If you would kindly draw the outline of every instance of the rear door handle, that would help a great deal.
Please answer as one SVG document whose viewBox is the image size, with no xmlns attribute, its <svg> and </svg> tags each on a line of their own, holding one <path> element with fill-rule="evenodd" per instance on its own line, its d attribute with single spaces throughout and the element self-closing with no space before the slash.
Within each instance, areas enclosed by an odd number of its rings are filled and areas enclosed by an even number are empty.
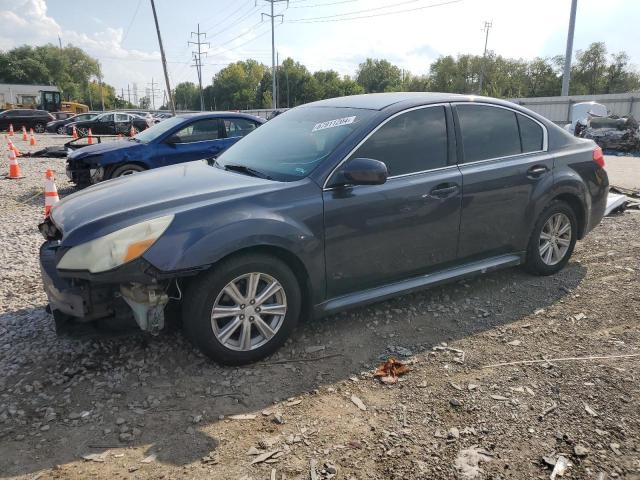
<svg viewBox="0 0 640 480">
<path fill-rule="evenodd" d="M 536 165 L 534 166 L 533 166 L 527 170 L 527 177 L 532 178 L 538 178 L 543 175 L 549 171 L 549 168 L 545 166 L 541 165 Z"/>
<path fill-rule="evenodd" d="M 436 198 L 446 198 L 453 195 L 458 191 L 459 187 L 457 184 L 439 184 L 431 190 L 428 196 Z"/>
</svg>

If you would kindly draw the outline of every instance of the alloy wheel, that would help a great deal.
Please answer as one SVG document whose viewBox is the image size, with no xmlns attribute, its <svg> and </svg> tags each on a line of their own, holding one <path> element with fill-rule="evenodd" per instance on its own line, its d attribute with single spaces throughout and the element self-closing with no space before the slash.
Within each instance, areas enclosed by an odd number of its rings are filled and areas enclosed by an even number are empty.
<svg viewBox="0 0 640 480">
<path fill-rule="evenodd" d="M 253 272 L 237 277 L 226 285 L 215 299 L 211 313 L 211 325 L 215 336 L 219 342 L 227 348 L 237 351 L 247 351 L 257 349 L 270 341 L 277 333 L 283 324 L 287 310 L 287 299 L 283 286 L 273 277 L 265 273 Z"/>
<path fill-rule="evenodd" d="M 45 131 L 45 127 L 43 124 L 39 123 L 34 126 L 34 132 L 37 133 L 42 133 Z"/>
<path fill-rule="evenodd" d="M 572 227 L 570 219 L 563 213 L 556 213 L 549 218 L 545 223 L 540 234 L 539 245 L 539 249 L 540 257 L 545 264 L 550 266 L 555 265 L 562 261 L 571 245 Z"/>
</svg>

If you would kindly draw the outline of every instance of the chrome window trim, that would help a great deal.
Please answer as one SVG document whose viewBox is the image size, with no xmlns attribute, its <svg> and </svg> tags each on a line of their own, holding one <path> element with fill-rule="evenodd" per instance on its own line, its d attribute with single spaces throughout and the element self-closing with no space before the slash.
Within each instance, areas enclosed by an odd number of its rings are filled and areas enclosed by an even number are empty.
<svg viewBox="0 0 640 480">
<path fill-rule="evenodd" d="M 368 134 L 334 167 L 326 178 L 323 184 L 323 191 L 327 190 L 331 190 L 336 187 L 327 187 L 328 181 L 334 174 L 346 161 L 357 150 L 374 134 L 384 125 L 393 119 L 401 115 L 412 111 L 435 107 L 445 107 L 451 102 L 444 102 L 440 103 L 416 106 L 396 113 L 386 119 L 378 125 Z M 436 170 L 452 167 L 457 165 L 448 165 L 435 169 L 431 169 L 418 172 L 414 172 L 390 177 L 387 179 L 399 178 L 405 176 L 415 175 Z M 445 123 L 446 121 L 446 111 L 445 113 Z"/>
<path fill-rule="evenodd" d="M 486 106 L 508 110 L 526 117 L 538 124 L 542 128 L 543 134 L 543 142 L 542 149 L 540 150 L 529 152 L 524 152 L 507 156 L 503 156 L 469 162 L 458 162 L 458 165 L 463 166 L 498 160 L 511 158 L 519 156 L 537 154 L 545 152 L 548 152 L 548 132 L 546 126 L 536 119 L 525 113 L 513 108 L 506 106 L 483 102 L 478 102 L 469 101 L 465 102 L 451 102 L 451 106 L 466 105 L 477 105 Z M 462 130 L 459 124 L 460 133 L 462 136 Z M 464 149 L 463 144 L 462 147 Z"/>
</svg>

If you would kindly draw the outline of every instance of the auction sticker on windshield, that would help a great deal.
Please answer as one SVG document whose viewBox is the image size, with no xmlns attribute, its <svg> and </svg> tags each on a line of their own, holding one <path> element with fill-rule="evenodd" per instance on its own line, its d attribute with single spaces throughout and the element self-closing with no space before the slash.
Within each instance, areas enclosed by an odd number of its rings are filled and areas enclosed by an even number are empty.
<svg viewBox="0 0 640 480">
<path fill-rule="evenodd" d="M 357 116 L 349 116 L 351 117 L 346 117 L 332 120 L 323 122 L 317 124 L 313 127 L 312 132 L 316 132 L 317 131 L 336 127 L 350 124 L 354 122 Z"/>
</svg>

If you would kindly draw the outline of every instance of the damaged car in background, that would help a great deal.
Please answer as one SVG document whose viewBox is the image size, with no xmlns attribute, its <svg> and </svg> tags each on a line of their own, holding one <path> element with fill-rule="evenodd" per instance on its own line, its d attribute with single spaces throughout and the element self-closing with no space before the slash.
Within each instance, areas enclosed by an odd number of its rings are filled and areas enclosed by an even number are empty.
<svg viewBox="0 0 640 480">
<path fill-rule="evenodd" d="M 250 363 L 274 352 L 285 342 L 301 317 L 320 316 L 496 269 L 520 265 L 537 275 L 552 275 L 566 266 L 576 244 L 602 220 L 609 185 L 601 149 L 593 141 L 577 138 L 537 114 L 511 103 L 484 97 L 448 94 L 399 92 L 334 98 L 287 110 L 237 142 L 216 159 L 179 164 L 105 182 L 73 194 L 56 204 L 39 228 L 46 240 L 39 251 L 43 283 L 58 328 L 72 328 L 87 322 L 128 321 L 153 334 L 165 327 L 165 310 L 171 305 L 182 309 L 181 321 L 187 336 L 209 357 L 224 364 Z"/>
<path fill-rule="evenodd" d="M 640 131 L 638 123 L 633 116 L 621 117 L 612 116 L 603 118 L 593 117 L 588 120 L 585 126 L 577 131 L 577 136 L 595 141 L 603 149 L 625 152 L 631 152 L 640 150 Z"/>
<path fill-rule="evenodd" d="M 640 150 L 640 132 L 638 123 L 633 116 L 623 116 L 611 115 L 606 106 L 594 101 L 576 103 L 571 106 L 571 122 L 563 128 L 578 137 L 589 139 L 594 141 L 603 149 L 627 152 Z"/>
</svg>

